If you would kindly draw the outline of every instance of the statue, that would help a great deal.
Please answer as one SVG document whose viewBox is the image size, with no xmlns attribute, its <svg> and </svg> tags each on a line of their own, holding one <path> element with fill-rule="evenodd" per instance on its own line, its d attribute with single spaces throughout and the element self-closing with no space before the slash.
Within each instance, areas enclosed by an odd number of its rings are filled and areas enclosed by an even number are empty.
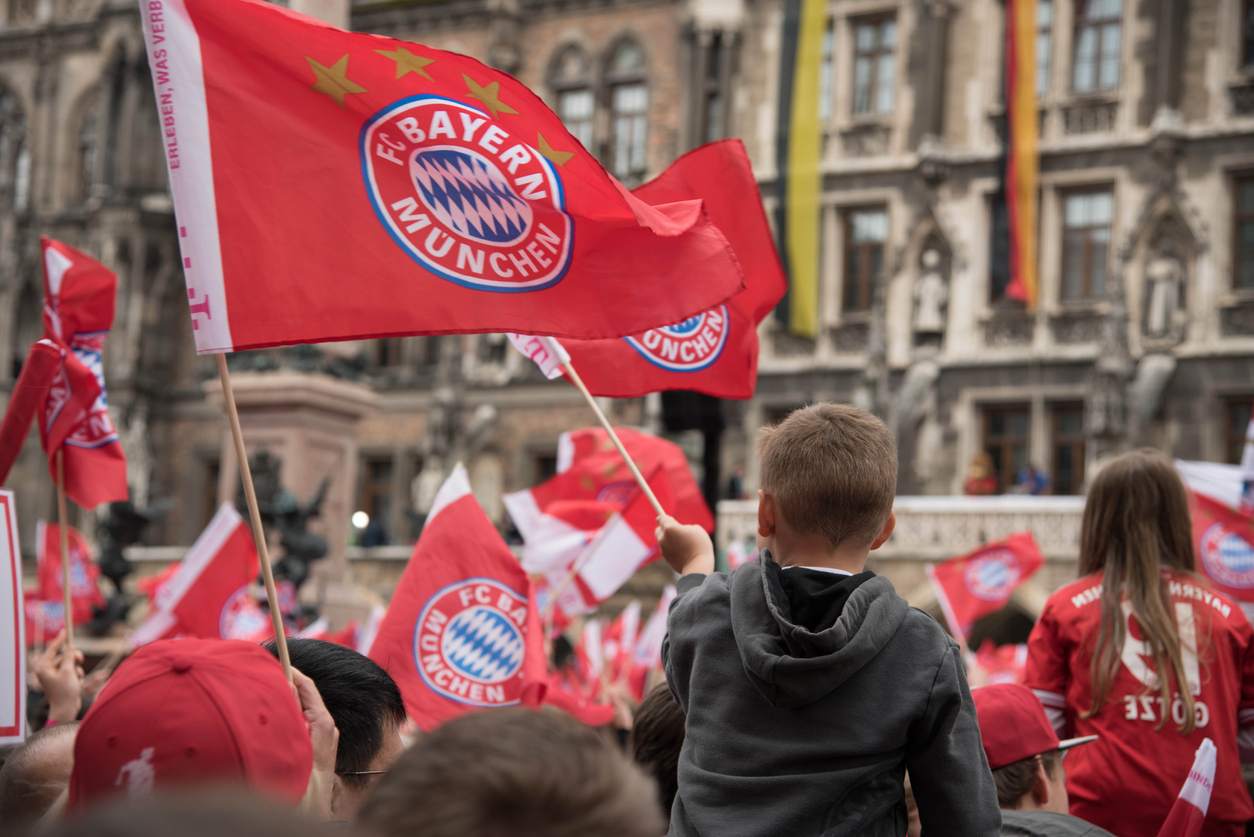
<svg viewBox="0 0 1254 837">
<path fill-rule="evenodd" d="M 1181 336 L 1182 314 L 1181 306 L 1184 275 L 1184 269 L 1179 259 L 1172 254 L 1160 254 L 1149 261 L 1145 273 L 1145 304 L 1144 333 L 1147 337 L 1161 339 L 1177 339 Z"/>
<path fill-rule="evenodd" d="M 914 290 L 916 306 L 914 315 L 913 328 L 916 333 L 922 335 L 936 335 L 943 334 L 945 327 L 945 310 L 948 300 L 948 290 L 947 283 L 940 269 L 941 257 L 937 250 L 930 248 L 923 253 L 922 260 L 923 272 Z"/>
<path fill-rule="evenodd" d="M 86 631 L 94 636 L 105 636 L 114 625 L 126 622 L 134 597 L 125 591 L 124 584 L 133 571 L 133 565 L 125 556 L 125 549 L 140 542 L 146 528 L 166 513 L 172 505 L 172 501 L 166 500 L 143 509 L 128 500 L 109 504 L 97 525 L 98 563 L 102 575 L 108 578 L 114 589 L 103 607 L 96 609 Z"/>
<path fill-rule="evenodd" d="M 297 591 L 309 576 L 309 565 L 327 555 L 328 545 L 324 537 L 309 530 L 309 520 L 319 517 L 330 483 L 330 478 L 324 478 L 312 498 L 302 505 L 293 494 L 282 487 L 280 476 L 281 462 L 267 451 L 261 451 L 250 459 L 259 511 L 265 528 L 278 530 L 283 556 L 274 565 L 275 579 L 290 581 Z M 235 504 L 247 516 L 247 508 L 241 487 Z"/>
</svg>

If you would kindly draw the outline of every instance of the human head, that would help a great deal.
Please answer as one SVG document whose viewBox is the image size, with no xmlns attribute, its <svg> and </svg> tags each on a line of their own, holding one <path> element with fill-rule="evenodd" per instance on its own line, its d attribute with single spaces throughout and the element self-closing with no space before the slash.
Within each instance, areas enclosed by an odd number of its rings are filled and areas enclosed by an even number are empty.
<svg viewBox="0 0 1254 837">
<path fill-rule="evenodd" d="M 1177 693 L 1184 704 L 1182 731 L 1191 732 L 1196 725 L 1193 690 L 1176 685 L 1188 682 L 1163 569 L 1194 573 L 1196 564 L 1187 496 L 1184 486 L 1170 459 L 1155 450 L 1138 450 L 1119 456 L 1102 467 L 1089 488 L 1082 520 L 1079 562 L 1079 575 L 1103 572 L 1100 627 L 1092 659 L 1092 714 L 1101 709 L 1119 667 L 1126 634 L 1125 600 L 1130 605 L 1155 670 L 1172 674 L 1159 678 L 1159 693 L 1167 706 Z"/>
<path fill-rule="evenodd" d="M 45 832 L 43 837 L 182 837 L 223 837 L 344 837 L 345 832 L 309 818 L 291 807 L 234 790 L 219 789 L 215 791 L 182 792 L 176 791 L 138 799 L 122 798 L 104 802 L 88 811 L 64 819 Z"/>
<path fill-rule="evenodd" d="M 685 714 L 666 683 L 658 683 L 643 700 L 635 713 L 631 735 L 631 749 L 633 760 L 655 780 L 663 816 L 668 817 L 677 791 L 677 768 L 679 755 L 685 736 Z"/>
<path fill-rule="evenodd" d="M 1023 685 L 1010 683 L 986 686 L 971 690 L 984 749 L 997 789 L 1000 807 L 1010 809 L 1035 809 L 1067 813 L 1068 802 L 1061 756 L 1070 748 L 1094 740 L 1094 735 L 1060 741 L 1035 695 Z"/>
<path fill-rule="evenodd" d="M 768 541 L 780 536 L 821 541 L 830 551 L 839 548 L 876 548 L 891 534 L 893 502 L 897 476 L 896 444 L 885 424 L 868 412 L 848 405 L 817 404 L 794 411 L 781 424 L 763 430 L 759 438 L 761 499 L 759 506 L 759 535 Z"/>
<path fill-rule="evenodd" d="M 400 731 L 407 715 L 399 689 L 387 672 L 367 657 L 343 646 L 318 640 L 289 638 L 287 643 L 292 666 L 312 680 L 339 732 L 336 760 L 336 776 L 331 798 L 331 813 L 335 820 L 351 820 L 367 791 L 379 777 L 378 771 L 388 770 L 403 748 Z M 278 654 L 272 642 L 264 646 L 273 654 Z"/>
<path fill-rule="evenodd" d="M 25 743 L 10 754 L 0 769 L 0 821 L 9 827 L 16 829 L 31 825 L 46 813 L 68 785 L 73 763 L 74 738 L 79 726 L 77 722 L 61 724 L 41 730 L 31 735 Z"/>
<path fill-rule="evenodd" d="M 655 837 L 666 829 L 657 809 L 655 789 L 644 775 L 595 730 L 556 710 L 536 711 L 517 707 L 484 711 L 461 716 L 424 735 L 398 759 L 392 770 L 377 783 L 360 810 L 359 822 L 378 837 L 459 837 L 470 834 L 486 837 L 526 834 L 530 837 L 573 837 L 592 834 L 612 834 L 618 837 Z"/>
<path fill-rule="evenodd" d="M 245 785 L 254 790 L 296 803 L 304 794 L 313 765 L 312 746 L 307 725 L 294 692 L 276 661 L 257 645 L 242 641 L 184 639 L 154 642 L 137 650 L 114 674 L 82 722 L 76 737 L 69 791 L 69 807 L 83 808 L 111 795 L 142 796 L 154 790 L 193 785 Z"/>
</svg>

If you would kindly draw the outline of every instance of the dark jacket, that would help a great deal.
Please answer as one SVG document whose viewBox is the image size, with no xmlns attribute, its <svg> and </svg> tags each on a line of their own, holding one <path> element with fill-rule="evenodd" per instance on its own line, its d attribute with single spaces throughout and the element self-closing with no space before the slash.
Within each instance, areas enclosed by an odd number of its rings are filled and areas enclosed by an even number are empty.
<svg viewBox="0 0 1254 837">
<path fill-rule="evenodd" d="M 670 611 L 663 656 L 669 684 L 686 713 L 687 730 L 678 765 L 679 790 L 672 811 L 670 835 L 825 835 L 901 836 L 907 831 L 902 774 L 909 771 L 925 835 L 997 836 L 1002 821 L 957 647 L 928 615 L 907 606 L 887 580 L 867 572 L 848 578 L 801 568 L 783 570 L 765 554 L 730 574 L 684 575 Z"/>
<path fill-rule="evenodd" d="M 1026 811 L 1006 810 L 1002 812 L 1003 821 L 1002 832 L 1003 837 L 1114 837 L 1111 833 L 1082 819 L 1065 814 L 1042 811 Z"/>
</svg>

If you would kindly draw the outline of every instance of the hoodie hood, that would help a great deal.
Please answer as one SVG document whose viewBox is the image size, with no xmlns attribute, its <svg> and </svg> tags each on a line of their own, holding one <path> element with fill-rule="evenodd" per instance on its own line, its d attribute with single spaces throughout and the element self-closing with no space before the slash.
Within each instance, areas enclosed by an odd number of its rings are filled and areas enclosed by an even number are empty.
<svg viewBox="0 0 1254 837">
<path fill-rule="evenodd" d="M 744 669 L 757 690 L 775 706 L 795 708 L 815 703 L 830 694 L 874 658 L 890 641 L 906 617 L 909 608 L 887 579 L 874 576 L 856 585 L 832 625 L 813 631 L 793 620 L 793 608 L 781 578 L 782 568 L 764 552 L 760 560 L 746 563 L 730 576 L 730 601 L 732 629 Z"/>
</svg>

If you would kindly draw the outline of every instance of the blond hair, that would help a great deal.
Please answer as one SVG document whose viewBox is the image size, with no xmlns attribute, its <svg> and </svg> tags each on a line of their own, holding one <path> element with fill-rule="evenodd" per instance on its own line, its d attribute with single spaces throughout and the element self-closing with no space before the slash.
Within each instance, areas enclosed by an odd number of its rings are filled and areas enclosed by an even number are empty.
<svg viewBox="0 0 1254 837">
<path fill-rule="evenodd" d="M 892 508 L 897 478 L 896 444 L 884 423 L 867 411 L 846 405 L 818 404 L 796 410 L 776 426 L 760 431 L 761 490 L 773 496 L 779 516 L 799 534 L 820 534 L 834 547 L 847 542 L 870 544 L 882 528 Z"/>
</svg>

